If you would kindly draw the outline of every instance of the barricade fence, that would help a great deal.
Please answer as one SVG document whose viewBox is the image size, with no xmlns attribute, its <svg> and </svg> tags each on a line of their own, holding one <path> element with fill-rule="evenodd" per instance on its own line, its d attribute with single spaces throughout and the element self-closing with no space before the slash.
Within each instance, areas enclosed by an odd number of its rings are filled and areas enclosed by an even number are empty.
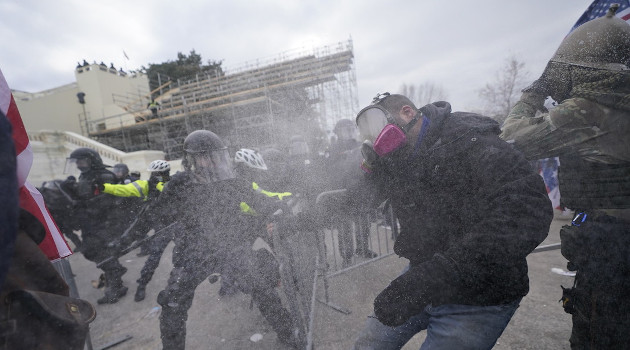
<svg viewBox="0 0 630 350">
<path fill-rule="evenodd" d="M 285 232 L 273 235 L 273 248 L 280 265 L 282 287 L 289 311 L 298 330 L 305 349 L 311 350 L 314 345 L 314 329 L 316 309 L 319 304 L 349 315 L 350 311 L 331 302 L 331 297 L 328 291 L 328 279 L 373 262 L 393 254 L 393 244 L 398 233 L 398 225 L 390 206 L 385 205 L 375 209 L 370 209 L 354 215 L 330 214 L 325 215 L 314 229 L 296 232 Z M 345 190 L 323 192 L 318 198 L 316 206 L 320 209 L 332 209 L 323 212 L 342 212 L 334 208 L 334 199 L 344 195 Z"/>
</svg>

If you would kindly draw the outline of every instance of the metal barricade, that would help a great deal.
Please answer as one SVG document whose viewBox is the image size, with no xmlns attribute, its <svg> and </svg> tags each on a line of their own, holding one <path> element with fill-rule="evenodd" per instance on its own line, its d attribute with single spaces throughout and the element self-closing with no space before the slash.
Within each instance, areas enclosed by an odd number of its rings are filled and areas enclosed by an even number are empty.
<svg viewBox="0 0 630 350">
<path fill-rule="evenodd" d="M 317 287 L 319 271 L 318 243 L 318 235 L 313 231 L 303 231 L 297 230 L 293 232 L 282 226 L 282 220 L 280 226 L 275 229 L 272 235 L 272 247 L 280 266 L 280 273 L 283 291 L 286 298 L 288 309 L 295 325 L 299 331 L 300 339 L 305 348 L 309 350 L 312 345 L 313 317 L 315 293 Z"/>
<path fill-rule="evenodd" d="M 288 308 L 301 335 L 304 347 L 309 350 L 314 346 L 313 337 L 316 305 L 324 305 L 345 314 L 350 314 L 349 309 L 332 303 L 328 288 L 328 280 L 335 276 L 376 261 L 393 254 L 393 243 L 398 233 L 398 226 L 390 207 L 385 205 L 376 209 L 370 209 L 357 216 L 329 215 L 325 213 L 342 212 L 335 206 L 342 205 L 346 190 L 342 190 L 322 192 L 309 209 L 323 214 L 317 227 L 310 230 L 273 233 L 273 249 L 281 267 L 282 289 L 286 297 Z M 363 244 L 375 256 L 358 256 L 356 250 L 357 244 Z M 317 293 L 323 289 L 323 296 Z M 305 203 L 302 208 L 309 207 Z"/>
<path fill-rule="evenodd" d="M 67 258 L 63 258 L 52 262 L 53 266 L 62 277 L 68 286 L 69 288 L 69 296 L 73 298 L 80 298 L 71 267 L 70 263 Z M 92 350 L 93 346 L 92 344 L 89 330 L 88 330 L 86 338 L 85 346 L 87 350 Z"/>
</svg>

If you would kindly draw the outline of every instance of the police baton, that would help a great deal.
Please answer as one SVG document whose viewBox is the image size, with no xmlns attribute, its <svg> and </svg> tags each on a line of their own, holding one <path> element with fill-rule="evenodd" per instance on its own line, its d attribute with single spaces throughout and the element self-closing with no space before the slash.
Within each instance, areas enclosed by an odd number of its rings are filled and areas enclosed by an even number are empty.
<svg viewBox="0 0 630 350">
<path fill-rule="evenodd" d="M 119 251 L 112 256 L 107 258 L 100 262 L 95 266 L 98 268 L 100 268 L 105 264 L 119 258 L 120 257 L 125 255 L 134 250 L 140 246 L 154 239 L 168 230 L 174 227 L 180 223 L 176 221 L 157 231 L 152 235 L 147 237 L 144 239 L 139 241 L 135 241 L 128 247 Z"/>
</svg>

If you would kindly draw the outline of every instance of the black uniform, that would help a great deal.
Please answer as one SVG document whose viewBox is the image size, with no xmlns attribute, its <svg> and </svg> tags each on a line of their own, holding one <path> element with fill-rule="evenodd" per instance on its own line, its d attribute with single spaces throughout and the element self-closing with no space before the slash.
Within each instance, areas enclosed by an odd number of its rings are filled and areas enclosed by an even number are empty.
<svg viewBox="0 0 630 350">
<path fill-rule="evenodd" d="M 97 183 L 116 183 L 115 174 L 104 168 L 96 168 L 81 173 L 75 188 L 74 195 L 78 200 L 75 212 L 76 223 L 81 230 L 82 240 L 82 252 L 86 259 L 98 263 L 116 254 L 116 250 L 107 244 L 118 238 L 128 224 L 129 219 L 121 215 L 121 210 L 117 198 L 107 194 L 99 194 L 95 187 Z M 122 286 L 122 275 L 126 272 L 126 268 L 116 259 L 112 259 L 101 267 L 105 274 L 106 284 L 105 298 L 98 302 L 106 302 L 113 295 L 120 295 L 122 290 L 127 288 Z"/>
<path fill-rule="evenodd" d="M 243 292 L 250 293 L 262 314 L 270 323 L 280 339 L 290 339 L 292 330 L 289 313 L 282 307 L 280 298 L 274 289 L 278 281 L 277 273 L 264 273 L 273 270 L 265 266 L 270 260 L 258 255 L 250 248 L 258 233 L 265 233 L 264 228 L 258 218 L 241 212 L 241 202 L 247 203 L 262 218 L 267 217 L 277 209 L 275 201 L 252 190 L 249 182 L 238 179 L 232 179 L 209 183 L 196 183 L 191 172 L 182 172 L 175 175 L 158 199 L 154 209 L 161 213 L 159 225 L 163 227 L 178 220 L 184 229 L 174 233 L 172 238 L 175 243 L 173 254 L 173 268 L 166 288 L 158 295 L 158 302 L 163 308 L 160 320 L 162 342 L 165 349 L 183 349 L 185 344 L 187 312 L 193 301 L 195 288 L 211 274 L 216 273 L 226 274 L 235 279 L 236 283 Z"/>
</svg>

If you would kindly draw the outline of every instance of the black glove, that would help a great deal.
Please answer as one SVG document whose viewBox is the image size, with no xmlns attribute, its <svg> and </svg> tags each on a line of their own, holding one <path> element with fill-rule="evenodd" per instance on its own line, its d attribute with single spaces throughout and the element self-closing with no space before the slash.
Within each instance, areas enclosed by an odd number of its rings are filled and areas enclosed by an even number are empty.
<svg viewBox="0 0 630 350">
<path fill-rule="evenodd" d="M 406 275 L 410 272 L 407 272 L 396 279 L 374 299 L 374 311 L 377 319 L 386 326 L 394 327 L 402 325 L 410 318 L 415 315 L 420 313 L 430 302 L 422 289 L 413 288 Z M 414 283 L 422 283 L 422 281 L 414 281 Z"/>
</svg>

